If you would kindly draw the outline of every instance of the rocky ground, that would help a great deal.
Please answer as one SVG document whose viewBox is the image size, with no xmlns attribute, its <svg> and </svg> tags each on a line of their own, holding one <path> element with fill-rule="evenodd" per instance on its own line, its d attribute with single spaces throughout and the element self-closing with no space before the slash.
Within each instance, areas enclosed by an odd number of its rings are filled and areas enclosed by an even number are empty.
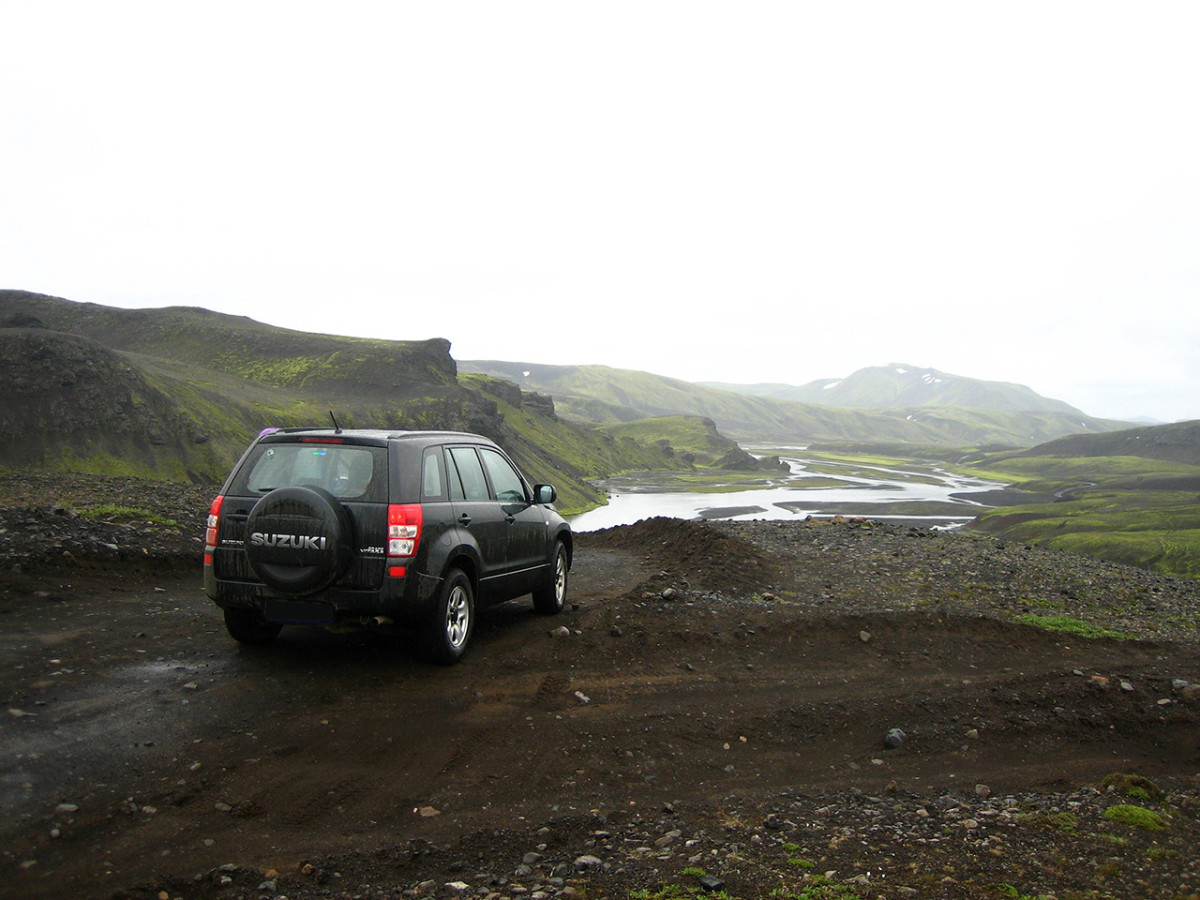
<svg viewBox="0 0 1200 900">
<path fill-rule="evenodd" d="M 117 479 L 6 476 L 0 479 L 0 867 L 0 896 L 31 898 L 344 898 L 348 897 L 641 898 L 1180 897 L 1200 895 L 1200 584 L 979 537 L 862 521 L 704 524 L 659 519 L 579 537 L 568 611 L 546 620 L 518 601 L 486 615 L 467 659 L 448 670 L 423 664 L 407 634 L 341 634 L 296 628 L 257 652 L 233 643 L 199 584 L 200 535 L 212 489 Z M 1076 634 L 1087 624 L 1110 636 Z"/>
</svg>

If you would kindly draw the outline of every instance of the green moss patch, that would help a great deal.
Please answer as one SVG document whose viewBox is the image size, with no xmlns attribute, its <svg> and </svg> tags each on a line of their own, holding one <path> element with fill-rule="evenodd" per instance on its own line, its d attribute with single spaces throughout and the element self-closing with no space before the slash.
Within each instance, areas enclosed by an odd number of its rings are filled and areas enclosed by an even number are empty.
<svg viewBox="0 0 1200 900">
<path fill-rule="evenodd" d="M 1064 633 L 1091 639 L 1098 638 L 1130 639 L 1129 635 L 1094 625 L 1066 615 L 1053 615 L 1021 614 L 1013 617 L 1015 621 L 1050 631 Z"/>
<path fill-rule="evenodd" d="M 1119 804 L 1107 809 L 1104 814 L 1105 818 L 1117 822 L 1136 828 L 1155 831 L 1166 830 L 1169 826 L 1166 820 L 1159 814 L 1139 806 L 1127 804 Z"/>
</svg>

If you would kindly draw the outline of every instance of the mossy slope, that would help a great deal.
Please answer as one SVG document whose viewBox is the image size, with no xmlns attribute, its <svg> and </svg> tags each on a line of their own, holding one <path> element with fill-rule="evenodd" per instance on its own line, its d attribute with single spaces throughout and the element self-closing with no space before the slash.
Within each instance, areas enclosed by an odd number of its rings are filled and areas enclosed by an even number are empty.
<svg viewBox="0 0 1200 900">
<path fill-rule="evenodd" d="M 12 291 L 0 293 L 0 374 L 7 389 L 0 397 L 0 466 L 210 482 L 220 481 L 253 436 L 266 426 L 328 425 L 331 411 L 343 427 L 443 428 L 483 433 L 509 447 L 533 479 L 556 484 L 565 510 L 588 508 L 604 500 L 584 479 L 645 465 L 658 467 L 667 458 L 662 448 L 612 440 L 559 419 L 549 398 L 526 393 L 509 384 L 460 382 L 447 341 L 389 342 L 307 334 L 197 309 L 123 310 Z"/>
<path fill-rule="evenodd" d="M 1147 568 L 1166 574 L 1200 577 L 1200 463 L 1200 421 L 1095 437 L 1090 441 L 1072 440 L 1034 448 L 1023 454 L 980 454 L 971 467 L 976 473 L 1010 482 L 1015 488 L 1011 504 L 979 516 L 973 527 L 1008 539 L 1047 546 Z M 1060 453 L 1083 454 L 1094 450 L 1094 455 L 1055 455 Z M 1020 503 L 1023 494 L 1030 496 L 1030 503 Z M 1146 455 L 1116 455 L 1131 451 Z"/>
</svg>

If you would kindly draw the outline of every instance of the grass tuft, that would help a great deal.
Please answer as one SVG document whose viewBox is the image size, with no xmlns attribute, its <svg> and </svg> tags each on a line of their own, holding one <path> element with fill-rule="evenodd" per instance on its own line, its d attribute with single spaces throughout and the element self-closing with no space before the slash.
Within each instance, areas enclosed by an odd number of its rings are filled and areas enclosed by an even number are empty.
<svg viewBox="0 0 1200 900">
<path fill-rule="evenodd" d="M 1127 804 L 1118 804 L 1106 810 L 1104 814 L 1105 818 L 1137 828 L 1148 830 L 1164 830 L 1169 827 L 1167 821 L 1160 815 L 1150 810 L 1138 806 Z"/>
<path fill-rule="evenodd" d="M 1022 614 L 1013 617 L 1015 621 L 1048 631 L 1064 633 L 1090 639 L 1103 638 L 1110 638 L 1124 640 L 1132 639 L 1130 635 L 1090 624 L 1081 620 L 1065 615 L 1054 615 Z"/>
<path fill-rule="evenodd" d="M 1118 773 L 1114 773 L 1105 777 L 1101 783 L 1102 787 L 1112 790 L 1136 799 L 1151 801 L 1157 801 L 1163 799 L 1164 793 L 1159 786 L 1149 779 L 1142 776 Z"/>
<path fill-rule="evenodd" d="M 138 521 L 169 527 L 180 527 L 177 521 L 141 508 L 121 506 L 116 504 L 99 504 L 78 509 L 79 517 L 91 519 L 125 520 Z"/>
</svg>

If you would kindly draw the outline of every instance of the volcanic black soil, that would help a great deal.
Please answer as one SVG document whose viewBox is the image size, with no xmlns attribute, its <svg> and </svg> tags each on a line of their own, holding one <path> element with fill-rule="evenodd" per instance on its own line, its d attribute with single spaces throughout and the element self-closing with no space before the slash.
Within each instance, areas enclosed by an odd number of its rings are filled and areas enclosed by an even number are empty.
<svg viewBox="0 0 1200 900">
<path fill-rule="evenodd" d="M 1200 884 L 1200 584 L 977 536 L 865 521 L 705 524 L 659 519 L 578 537 L 567 611 L 546 619 L 521 600 L 484 614 L 465 661 L 447 669 L 423 663 L 410 634 L 287 629 L 274 645 L 250 650 L 232 641 L 202 590 L 198 566 L 206 490 L 121 479 L 57 480 L 7 475 L 0 483 L 0 896 L 28 898 L 424 897 L 589 898 L 1197 897 Z M 1109 635 L 1088 637 L 1065 630 L 1088 624 Z"/>
</svg>

